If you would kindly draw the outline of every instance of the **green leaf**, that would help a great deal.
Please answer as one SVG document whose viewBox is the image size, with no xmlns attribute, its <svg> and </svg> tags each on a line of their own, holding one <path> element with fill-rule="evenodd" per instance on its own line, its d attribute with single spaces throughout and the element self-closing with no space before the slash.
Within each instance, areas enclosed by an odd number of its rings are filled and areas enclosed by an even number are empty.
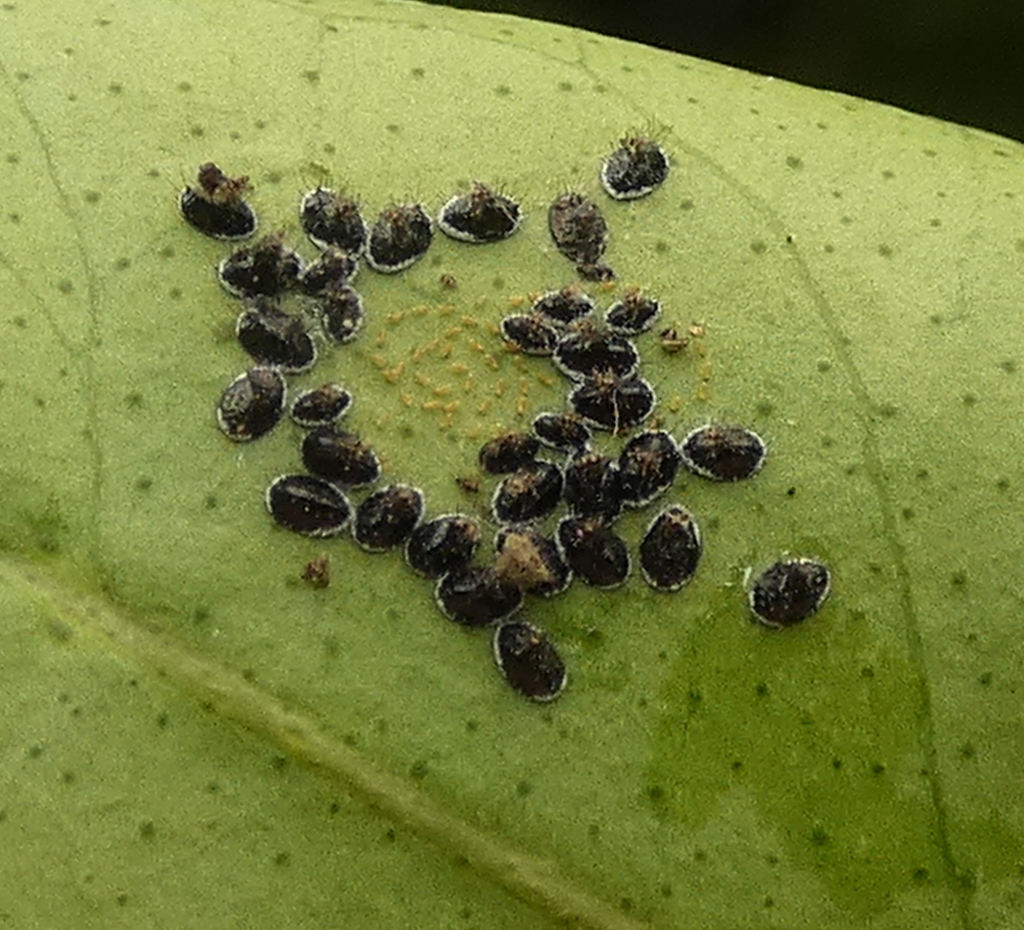
<svg viewBox="0 0 1024 930">
<path fill-rule="evenodd" d="M 0 918 L 17 927 L 182 927 L 776 928 L 830 930 L 1013 928 L 1024 919 L 1024 788 L 1021 779 L 1021 433 L 1022 151 L 1016 143 L 879 106 L 556 26 L 400 3 L 7 2 L 0 10 L 3 211 L 0 217 L 0 398 L 3 402 L 0 673 L 0 843 Z M 237 305 L 218 288 L 211 269 L 228 249 L 191 231 L 176 213 L 177 192 L 206 160 L 252 178 L 261 225 L 299 243 L 296 203 L 316 183 L 343 185 L 373 211 L 392 200 L 421 199 L 432 207 L 474 178 L 504 185 L 528 211 L 521 233 L 481 249 L 438 240 L 423 263 L 392 279 L 361 272 L 370 321 L 358 341 L 327 354 L 302 386 L 337 376 L 357 394 L 350 422 L 383 453 L 389 478 L 421 485 L 432 513 L 485 507 L 453 481 L 475 472 L 475 448 L 496 428 L 562 405 L 564 389 L 543 361 L 504 354 L 492 327 L 509 306 L 573 278 L 546 235 L 545 206 L 570 185 L 602 200 L 619 281 L 601 300 L 636 282 L 662 299 L 667 325 L 705 327 L 683 354 L 666 354 L 646 336 L 644 370 L 659 389 L 662 422 L 678 433 L 713 418 L 752 426 L 770 442 L 770 461 L 755 481 L 726 487 L 688 479 L 672 490 L 702 522 L 707 552 L 696 580 L 679 595 L 657 596 L 636 577 L 616 593 L 580 589 L 528 609 L 555 638 L 571 669 L 567 694 L 547 708 L 518 699 L 492 667 L 489 638 L 448 624 L 398 557 L 366 555 L 348 541 L 312 542 L 273 527 L 260 500 L 270 478 L 300 466 L 291 425 L 247 447 L 230 446 L 214 426 L 212 403 L 245 363 L 232 335 Z M 774 633 L 748 622 L 743 577 L 786 553 L 822 557 L 833 569 L 833 596 L 800 628 Z M 671 151 L 673 174 L 653 197 L 623 205 L 600 194 L 595 168 L 624 132 L 647 128 Z M 299 580 L 304 564 L 323 552 L 331 557 L 332 585 L 318 590 Z M 650 516 L 637 512 L 621 524 L 634 545 Z"/>
</svg>

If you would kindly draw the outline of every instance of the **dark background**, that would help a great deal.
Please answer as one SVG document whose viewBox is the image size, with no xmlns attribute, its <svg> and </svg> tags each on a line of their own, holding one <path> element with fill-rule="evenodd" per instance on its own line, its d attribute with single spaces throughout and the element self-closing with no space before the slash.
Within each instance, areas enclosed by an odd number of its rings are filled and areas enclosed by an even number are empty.
<svg viewBox="0 0 1024 930">
<path fill-rule="evenodd" d="M 509 13 L 572 25 L 780 77 L 808 85 L 842 91 L 1024 140 L 1024 0 L 837 0 L 623 0 L 613 3 L 579 0 L 449 0 L 443 5 Z"/>
</svg>

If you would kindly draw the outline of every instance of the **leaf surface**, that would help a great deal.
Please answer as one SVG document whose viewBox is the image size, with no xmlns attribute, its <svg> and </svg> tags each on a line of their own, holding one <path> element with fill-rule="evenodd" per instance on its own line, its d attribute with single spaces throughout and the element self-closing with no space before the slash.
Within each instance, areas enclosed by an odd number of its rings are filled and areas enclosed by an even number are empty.
<svg viewBox="0 0 1024 930">
<path fill-rule="evenodd" d="M 561 27 L 401 3 L 6 3 L 0 12 L 4 203 L 0 224 L 0 394 L 3 410 L 0 596 L 3 600 L 0 833 L 0 916 L 15 927 L 372 927 L 776 927 L 831 930 L 1013 928 L 1024 917 L 1020 614 L 1024 583 L 1020 561 L 1022 151 L 1016 143 L 899 111 Z M 450 625 L 398 557 L 365 554 L 347 540 L 312 542 L 273 527 L 261 501 L 270 479 L 299 468 L 298 429 L 286 424 L 253 445 L 231 446 L 214 426 L 213 402 L 246 362 L 232 335 L 238 304 L 219 289 L 211 270 L 229 249 L 190 230 L 175 211 L 178 192 L 206 160 L 252 178 L 260 222 L 313 256 L 296 223 L 300 194 L 320 183 L 344 187 L 373 211 L 410 198 L 436 208 L 475 178 L 498 184 L 521 199 L 527 216 L 515 238 L 483 248 L 437 239 L 424 261 L 395 278 L 360 272 L 369 322 L 355 343 L 329 351 L 292 389 L 337 377 L 357 396 L 349 422 L 382 453 L 388 479 L 422 486 L 431 514 L 486 507 L 453 480 L 474 474 L 481 440 L 564 402 L 565 385 L 543 361 L 507 355 L 492 327 L 510 307 L 574 277 L 547 237 L 546 205 L 570 186 L 598 199 L 609 221 L 616 288 L 596 291 L 602 306 L 633 282 L 662 299 L 665 325 L 704 327 L 684 353 L 662 353 L 653 334 L 639 340 L 664 424 L 678 435 L 708 420 L 744 423 L 769 441 L 770 461 L 753 482 L 727 486 L 681 479 L 670 494 L 698 515 L 707 550 L 696 580 L 677 595 L 656 595 L 635 575 L 619 592 L 583 590 L 529 606 L 529 615 L 553 634 L 571 669 L 568 692 L 551 707 L 530 706 L 505 687 L 491 664 L 489 638 Z M 833 569 L 833 592 L 819 616 L 779 634 L 748 622 L 743 578 L 785 554 L 819 556 Z M 674 162 L 668 183 L 647 200 L 613 204 L 598 189 L 596 166 L 626 131 L 648 129 L 664 143 Z M 326 590 L 301 583 L 304 564 L 325 552 L 334 575 Z M 626 517 L 622 532 L 635 548 L 651 512 Z"/>
</svg>

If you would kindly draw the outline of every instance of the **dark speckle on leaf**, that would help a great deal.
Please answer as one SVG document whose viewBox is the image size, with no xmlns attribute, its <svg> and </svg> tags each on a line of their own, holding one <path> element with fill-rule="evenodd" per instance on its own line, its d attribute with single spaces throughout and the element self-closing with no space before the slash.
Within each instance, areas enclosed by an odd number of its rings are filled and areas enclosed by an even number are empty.
<svg viewBox="0 0 1024 930">
<path fill-rule="evenodd" d="M 410 767 L 410 777 L 416 780 L 422 780 L 429 772 L 429 766 L 425 760 L 419 760 Z"/>
</svg>

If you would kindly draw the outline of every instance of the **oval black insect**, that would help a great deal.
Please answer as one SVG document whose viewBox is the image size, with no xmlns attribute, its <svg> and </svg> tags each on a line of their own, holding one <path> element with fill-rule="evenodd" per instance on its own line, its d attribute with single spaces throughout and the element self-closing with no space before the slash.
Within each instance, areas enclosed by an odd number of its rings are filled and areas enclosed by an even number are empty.
<svg viewBox="0 0 1024 930">
<path fill-rule="evenodd" d="M 207 163 L 199 167 L 196 187 L 186 187 L 179 196 L 179 209 L 184 219 L 196 230 L 215 239 L 228 240 L 244 239 L 253 234 L 257 227 L 257 216 L 243 197 L 249 187 L 249 177 L 229 178 L 214 163 Z"/>
<path fill-rule="evenodd" d="M 303 267 L 301 259 L 295 251 L 285 246 L 278 234 L 272 234 L 262 238 L 251 246 L 239 249 L 219 262 L 217 270 L 218 278 L 223 287 L 233 296 L 245 298 L 273 297 L 295 287 Z"/>
<path fill-rule="evenodd" d="M 493 646 L 495 662 L 509 684 L 518 692 L 534 701 L 549 702 L 558 697 L 565 687 L 567 676 L 564 663 L 545 632 L 524 621 L 511 621 L 496 628 Z"/>
<path fill-rule="evenodd" d="M 504 582 L 515 585 L 525 593 L 547 597 L 554 596 L 566 590 L 572 579 L 572 573 L 553 539 L 523 527 L 509 527 L 499 531 L 495 540 L 496 557 L 494 568 L 496 575 Z"/>
<path fill-rule="evenodd" d="M 414 529 L 406 542 L 405 553 L 407 561 L 411 568 L 419 574 L 431 578 L 438 578 L 469 563 L 479 544 L 481 535 L 479 526 L 475 520 L 462 514 L 447 514 L 421 524 Z"/>
<path fill-rule="evenodd" d="M 541 519 L 555 510 L 561 497 L 563 486 L 562 471 L 552 463 L 540 460 L 536 460 L 523 466 L 505 478 L 496 488 L 492 501 L 492 511 L 497 522 L 515 524 L 528 523 Z"/>
<path fill-rule="evenodd" d="M 353 534 L 356 541 L 361 547 L 370 552 L 383 552 L 404 544 L 422 517 L 424 500 L 422 492 L 418 489 L 407 485 L 391 485 L 374 492 L 357 506 L 353 526 Z"/>
<path fill-rule="evenodd" d="M 532 423 L 533 431 L 543 444 L 562 452 L 575 453 L 586 449 L 593 438 L 590 430 L 578 415 L 571 413 L 544 413 L 537 416 Z"/>
<path fill-rule="evenodd" d="M 294 400 L 291 407 L 291 415 L 294 422 L 305 429 L 329 425 L 347 412 L 352 402 L 352 395 L 337 382 L 328 382 L 316 388 L 302 392 Z"/>
<path fill-rule="evenodd" d="M 345 286 L 354 278 L 358 270 L 358 262 L 352 253 L 346 252 L 334 246 L 328 246 L 316 260 L 305 267 L 298 277 L 298 288 L 305 294 L 313 296 Z"/>
<path fill-rule="evenodd" d="M 720 481 L 735 481 L 751 477 L 759 471 L 763 464 L 766 453 L 765 443 L 755 432 L 742 427 L 716 424 L 712 424 L 692 430 L 679 445 L 685 466 L 693 472 L 708 479 Z"/>
<path fill-rule="evenodd" d="M 639 547 L 640 565 L 644 578 L 650 586 L 658 590 L 677 591 L 695 575 L 702 553 L 702 544 L 699 528 L 691 513 L 682 506 L 674 505 L 662 511 L 649 525 Z"/>
<path fill-rule="evenodd" d="M 621 512 L 623 500 L 619 469 L 615 462 L 608 457 L 597 452 L 585 452 L 572 458 L 565 470 L 563 495 L 570 512 L 577 516 L 599 516 L 607 522 L 613 521 Z"/>
<path fill-rule="evenodd" d="M 639 354 L 634 344 L 623 336 L 606 332 L 584 322 L 558 340 L 552 356 L 556 366 L 570 379 L 580 381 L 606 371 L 624 378 L 636 372 L 639 362 Z"/>
<path fill-rule="evenodd" d="M 303 464 L 311 473 L 351 488 L 361 487 L 371 484 L 379 478 L 381 470 L 380 463 L 373 449 L 355 434 L 336 430 L 333 426 L 322 426 L 314 429 L 305 436 L 301 450 Z"/>
<path fill-rule="evenodd" d="M 281 476 L 273 481 L 268 488 L 265 497 L 267 509 L 278 525 L 293 532 L 312 537 L 327 537 L 336 535 L 345 529 L 351 517 L 351 506 L 345 495 L 328 481 L 311 475 L 299 474 Z"/>
<path fill-rule="evenodd" d="M 354 256 L 358 256 L 366 245 L 367 229 L 356 202 L 328 188 L 319 187 L 304 196 L 299 207 L 300 224 L 312 242 L 322 249 L 334 246 Z"/>
<path fill-rule="evenodd" d="M 301 318 L 284 312 L 267 300 L 262 300 L 241 313 L 237 321 L 236 332 L 239 343 L 248 354 L 261 365 L 276 366 L 287 372 L 296 373 L 307 370 L 313 366 L 316 360 L 316 347 Z"/>
<path fill-rule="evenodd" d="M 664 430 L 650 430 L 635 435 L 625 446 L 619 456 L 619 468 L 622 500 L 628 507 L 643 507 L 673 484 L 682 462 L 682 457 L 672 436 Z"/>
<path fill-rule="evenodd" d="M 489 626 L 511 615 L 522 605 L 524 595 L 518 587 L 505 583 L 498 578 L 492 566 L 465 565 L 446 574 L 439 581 L 435 592 L 436 600 L 441 610 L 449 619 L 466 626 L 474 627 Z"/>
<path fill-rule="evenodd" d="M 433 224 L 420 204 L 406 204 L 388 208 L 381 212 L 370 232 L 367 251 L 367 262 L 374 270 L 384 273 L 397 273 L 409 267 L 424 255 L 428 249 L 433 237 Z"/>
<path fill-rule="evenodd" d="M 654 140 L 638 136 L 631 136 L 621 140 L 621 145 L 604 160 L 600 173 L 602 185 L 610 196 L 619 200 L 630 200 L 648 195 L 666 179 L 669 169 L 669 160 L 661 146 Z"/>
<path fill-rule="evenodd" d="M 607 373 L 573 386 L 568 398 L 571 408 L 586 422 L 600 429 L 611 431 L 616 434 L 640 425 L 653 411 L 656 400 L 654 390 L 647 381 L 638 377 L 621 378 Z"/>
<path fill-rule="evenodd" d="M 269 432 L 282 418 L 285 400 L 285 382 L 280 372 L 271 368 L 253 368 L 238 376 L 223 392 L 216 407 L 218 427 L 230 439 L 237 442 L 251 441 Z"/>
<path fill-rule="evenodd" d="M 505 474 L 513 472 L 534 460 L 541 444 L 538 439 L 526 433 L 515 430 L 508 430 L 492 438 L 481 447 L 478 454 L 479 465 L 490 474 Z"/>
<path fill-rule="evenodd" d="M 438 226 L 446 235 L 458 240 L 477 244 L 493 242 L 508 238 L 517 230 L 521 219 L 521 208 L 512 198 L 496 192 L 485 184 L 474 182 L 469 192 L 454 196 L 441 209 L 438 220 Z"/>
<path fill-rule="evenodd" d="M 589 585 L 600 588 L 616 588 L 626 581 L 630 568 L 630 559 L 628 549 L 624 541 L 600 517 L 580 517 L 570 516 L 562 519 L 558 526 L 557 538 L 566 561 L 575 575 L 583 579 Z"/>
<path fill-rule="evenodd" d="M 824 564 L 808 558 L 779 561 L 772 565 L 753 581 L 749 593 L 750 606 L 757 620 L 767 626 L 774 628 L 788 627 L 806 619 L 815 613 L 820 607 L 830 590 L 830 572 Z"/>
<path fill-rule="evenodd" d="M 581 194 L 570 191 L 559 196 L 550 206 L 548 214 L 549 231 L 557 248 L 564 256 L 578 265 L 592 265 L 597 263 L 606 248 L 608 231 L 606 222 L 600 210 L 596 205 Z"/>
<path fill-rule="evenodd" d="M 324 331 L 334 343 L 345 343 L 355 338 L 364 323 L 365 311 L 361 295 L 351 287 L 341 286 L 330 290 L 319 295 L 316 300 L 316 306 L 320 314 Z"/>
<path fill-rule="evenodd" d="M 514 314 L 501 319 L 500 328 L 502 336 L 512 347 L 525 354 L 539 356 L 551 356 L 559 337 L 557 331 L 538 314 Z"/>
<path fill-rule="evenodd" d="M 605 323 L 610 331 L 623 335 L 638 335 L 650 329 L 660 314 L 660 303 L 644 294 L 642 290 L 634 288 L 627 291 L 621 300 L 615 302 L 605 312 Z"/>
<path fill-rule="evenodd" d="M 566 326 L 583 319 L 595 310 L 595 301 L 577 285 L 570 285 L 558 291 L 546 293 L 536 300 L 532 307 L 532 312 L 541 314 L 556 325 Z"/>
</svg>

